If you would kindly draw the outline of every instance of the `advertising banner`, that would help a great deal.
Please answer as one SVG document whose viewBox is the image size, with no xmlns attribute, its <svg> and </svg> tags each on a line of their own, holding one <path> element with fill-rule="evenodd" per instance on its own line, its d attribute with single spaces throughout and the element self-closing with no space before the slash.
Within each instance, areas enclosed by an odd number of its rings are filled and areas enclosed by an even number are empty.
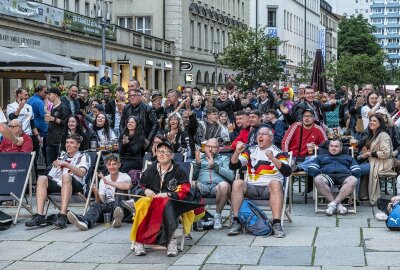
<svg viewBox="0 0 400 270">
<path fill-rule="evenodd" d="M 11 192 L 19 196 L 21 195 L 30 165 L 31 153 L 0 153 L 0 197 L 1 195 L 5 196 L 10 195 Z"/>
</svg>

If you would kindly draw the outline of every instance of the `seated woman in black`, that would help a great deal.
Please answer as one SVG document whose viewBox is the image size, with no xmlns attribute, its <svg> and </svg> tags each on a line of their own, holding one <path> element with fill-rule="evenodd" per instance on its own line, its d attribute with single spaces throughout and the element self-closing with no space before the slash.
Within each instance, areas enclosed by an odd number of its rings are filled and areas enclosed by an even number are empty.
<svg viewBox="0 0 400 270">
<path fill-rule="evenodd" d="M 145 139 L 144 134 L 139 124 L 139 120 L 136 116 L 132 116 L 128 118 L 126 127 L 123 131 L 119 138 L 119 152 L 122 166 L 121 167 L 121 172 L 126 173 L 133 169 L 136 170 L 142 170 L 142 161 L 144 153 L 145 145 Z"/>
<path fill-rule="evenodd" d="M 69 116 L 67 120 L 67 124 L 63 134 L 61 138 L 60 150 L 62 151 L 66 151 L 65 146 L 66 139 L 68 135 L 73 134 L 77 134 L 82 137 L 79 149 L 79 151 L 84 151 L 89 149 L 90 145 L 89 138 L 83 127 L 80 122 L 78 116 Z"/>
<path fill-rule="evenodd" d="M 179 152 L 183 154 L 187 152 L 190 157 L 189 137 L 185 129 L 181 115 L 177 112 L 172 112 L 166 120 L 165 127 L 164 135 L 167 139 L 173 146 L 174 150 L 174 154 Z"/>
</svg>

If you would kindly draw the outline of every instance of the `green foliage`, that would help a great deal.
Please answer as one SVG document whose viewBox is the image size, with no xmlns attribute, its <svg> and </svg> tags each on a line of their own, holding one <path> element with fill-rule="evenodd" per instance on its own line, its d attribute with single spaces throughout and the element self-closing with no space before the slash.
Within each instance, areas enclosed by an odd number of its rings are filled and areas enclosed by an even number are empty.
<svg viewBox="0 0 400 270">
<path fill-rule="evenodd" d="M 313 59 L 307 55 L 306 59 L 301 64 L 298 68 L 296 68 L 297 79 L 296 82 L 300 84 L 304 83 L 305 84 L 310 84 L 311 76 L 312 76 L 313 64 Z"/>
<path fill-rule="evenodd" d="M 84 88 L 89 90 L 89 93 L 90 97 L 102 98 L 102 92 L 104 88 L 108 88 L 112 91 L 111 92 L 113 96 L 115 92 L 115 90 L 118 86 L 118 84 L 117 83 L 106 86 L 99 85 L 95 85 L 90 87 L 84 85 L 80 85 L 79 88 L 80 89 Z M 62 95 L 66 95 L 68 91 L 68 89 L 70 85 L 62 85 L 62 84 L 58 82 L 59 83 L 52 84 L 51 87 L 55 87 L 60 89 Z M 34 88 L 38 85 L 39 85 L 39 81 L 34 81 L 33 86 L 34 87 L 26 87 L 30 96 L 32 96 L 35 92 Z"/>
<path fill-rule="evenodd" d="M 236 81 L 239 88 L 250 88 L 261 82 L 267 82 L 277 80 L 281 77 L 283 70 L 281 63 L 281 61 L 285 59 L 284 57 L 276 54 L 277 49 L 281 42 L 278 38 L 271 38 L 265 35 L 264 28 L 252 29 L 254 28 L 235 28 L 229 33 L 230 37 L 229 45 L 224 50 L 220 63 L 227 66 L 237 72 Z"/>
<path fill-rule="evenodd" d="M 338 41 L 338 55 L 340 59 L 341 55 L 347 53 L 352 55 L 361 54 L 365 54 L 369 56 L 373 56 L 379 53 L 381 49 L 374 35 L 373 36 L 374 27 L 368 23 L 368 20 L 364 18 L 361 14 L 357 15 L 359 16 L 343 17 L 339 24 Z"/>
</svg>

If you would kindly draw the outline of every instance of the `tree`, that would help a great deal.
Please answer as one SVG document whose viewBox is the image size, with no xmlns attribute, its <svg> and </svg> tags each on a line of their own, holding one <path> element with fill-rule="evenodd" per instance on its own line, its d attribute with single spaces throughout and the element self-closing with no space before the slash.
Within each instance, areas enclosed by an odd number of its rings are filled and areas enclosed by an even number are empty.
<svg viewBox="0 0 400 270">
<path fill-rule="evenodd" d="M 300 84 L 302 84 L 303 83 L 308 85 L 310 83 L 310 79 L 312 75 L 313 63 L 313 59 L 307 55 L 307 56 L 304 62 L 303 60 L 301 64 L 296 70 L 297 78 L 296 82 Z"/>
<path fill-rule="evenodd" d="M 281 42 L 278 37 L 272 38 L 265 35 L 264 28 L 252 29 L 254 28 L 235 28 L 228 34 L 230 35 L 229 44 L 225 49 L 220 63 L 238 72 L 236 76 L 236 81 L 239 87 L 244 88 L 251 88 L 260 82 L 268 82 L 278 80 L 282 76 L 283 68 L 281 61 L 285 59 L 284 57 L 277 54 L 277 49 Z"/>
</svg>

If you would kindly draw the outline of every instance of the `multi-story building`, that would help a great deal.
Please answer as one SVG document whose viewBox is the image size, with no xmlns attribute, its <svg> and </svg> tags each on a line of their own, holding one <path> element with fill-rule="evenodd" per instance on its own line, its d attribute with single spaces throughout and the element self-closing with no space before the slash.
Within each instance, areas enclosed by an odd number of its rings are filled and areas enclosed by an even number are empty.
<svg viewBox="0 0 400 270">
<path fill-rule="evenodd" d="M 326 2 L 325 0 L 321 0 L 321 16 L 320 14 L 321 24 L 325 30 L 325 58 L 326 62 L 334 60 L 333 61 L 337 60 L 338 32 L 338 24 L 340 19 L 339 16 L 334 13 L 331 5 Z"/>
<path fill-rule="evenodd" d="M 309 57 L 314 58 L 316 50 L 320 48 L 319 40 L 321 27 L 320 16 L 320 0 L 288 0 L 284 1 L 278 0 L 251 0 L 250 9 L 250 26 L 255 27 L 258 25 L 267 27 L 267 31 L 277 35 L 283 43 L 279 48 L 279 54 L 285 55 L 287 58 L 286 68 L 289 76 L 294 75 L 297 67 L 299 67 L 304 60 L 305 54 Z"/>
<path fill-rule="evenodd" d="M 173 41 L 175 58 L 174 65 L 174 74 L 173 81 L 180 85 L 190 85 L 205 89 L 214 88 L 215 79 L 218 85 L 224 84 L 230 71 L 218 65 L 217 74 L 214 67 L 215 59 L 213 53 L 221 53 L 228 44 L 229 39 L 228 34 L 232 27 L 239 27 L 248 23 L 248 0 L 204 0 L 200 1 L 164 0 L 141 1 L 127 0 L 117 0 L 113 5 L 113 12 L 119 26 L 125 27 L 164 39 Z M 181 62 L 189 62 L 189 70 L 181 70 Z M 133 6 L 127 10 L 127 6 Z"/>
</svg>

